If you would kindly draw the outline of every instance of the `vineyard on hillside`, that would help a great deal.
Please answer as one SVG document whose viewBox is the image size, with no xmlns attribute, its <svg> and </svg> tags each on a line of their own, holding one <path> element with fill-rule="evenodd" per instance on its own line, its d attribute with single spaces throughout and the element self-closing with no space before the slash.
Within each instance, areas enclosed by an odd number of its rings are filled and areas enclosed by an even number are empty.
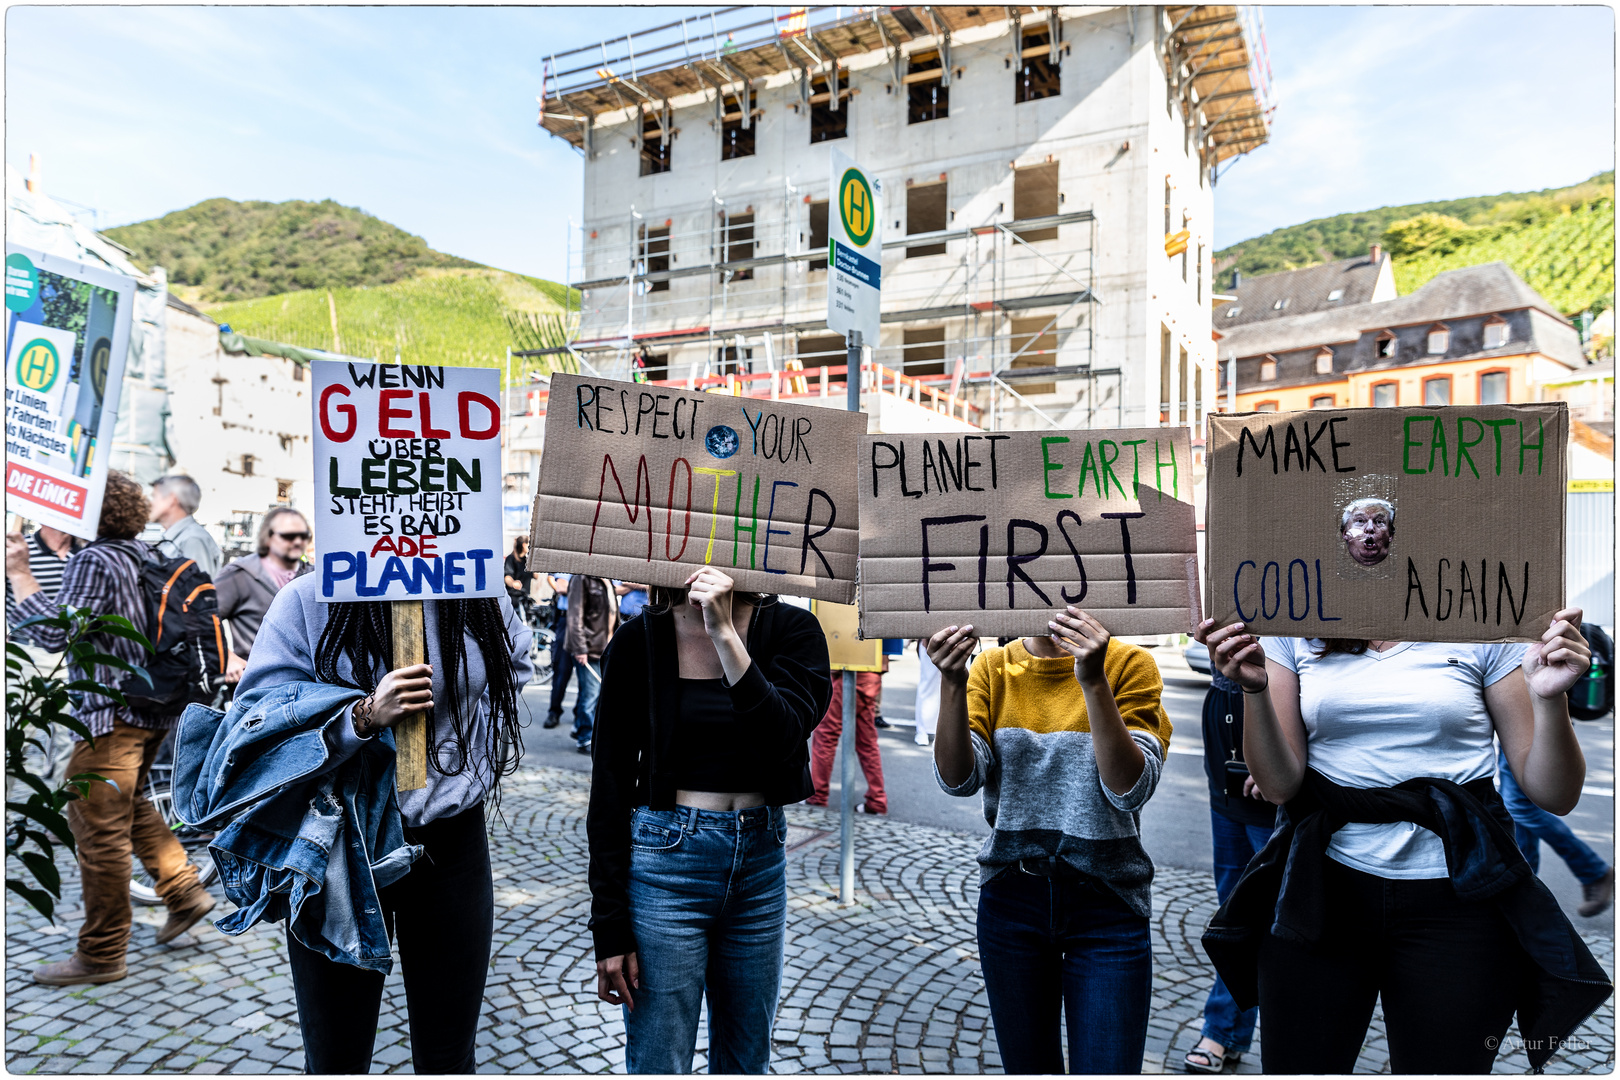
<svg viewBox="0 0 1620 1080">
<path fill-rule="evenodd" d="M 403 363 L 460 366 L 504 366 L 506 349 L 563 344 L 577 325 L 578 296 L 572 297 L 573 316 L 564 316 L 562 286 L 496 270 L 422 270 L 417 276 L 382 286 L 301 291 L 261 298 L 206 305 L 207 314 L 241 334 L 392 363 L 396 354 Z M 551 370 L 543 357 L 525 364 L 514 360 L 514 376 L 521 370 Z"/>
<path fill-rule="evenodd" d="M 1560 311 L 1571 314 L 1585 310 L 1600 311 L 1613 304 L 1615 209 L 1613 197 L 1597 200 L 1522 227 L 1483 227 L 1479 239 L 1465 238 L 1450 251 L 1427 250 L 1395 259 L 1394 272 L 1398 290 L 1405 295 L 1439 274 L 1448 270 L 1502 260 Z"/>
</svg>

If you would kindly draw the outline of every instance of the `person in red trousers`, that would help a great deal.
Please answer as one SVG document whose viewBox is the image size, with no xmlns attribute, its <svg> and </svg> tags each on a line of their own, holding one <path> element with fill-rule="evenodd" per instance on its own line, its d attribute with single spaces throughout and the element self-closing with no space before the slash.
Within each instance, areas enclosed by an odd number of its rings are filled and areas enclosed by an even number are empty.
<svg viewBox="0 0 1620 1080">
<path fill-rule="evenodd" d="M 867 782 L 867 791 L 864 801 L 855 807 L 857 813 L 886 814 L 887 808 L 877 730 L 875 724 L 882 683 L 882 672 L 858 672 L 856 676 L 856 753 Z M 811 770 L 814 793 L 806 802 L 810 805 L 827 807 L 831 772 L 842 732 L 843 718 L 843 672 L 834 671 L 831 676 L 832 699 L 825 715 L 811 736 Z"/>
</svg>

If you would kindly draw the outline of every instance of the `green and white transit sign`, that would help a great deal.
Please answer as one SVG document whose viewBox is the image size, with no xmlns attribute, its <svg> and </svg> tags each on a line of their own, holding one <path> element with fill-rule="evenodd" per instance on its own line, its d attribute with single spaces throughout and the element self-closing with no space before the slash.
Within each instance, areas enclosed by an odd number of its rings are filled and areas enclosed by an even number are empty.
<svg viewBox="0 0 1620 1080">
<path fill-rule="evenodd" d="M 830 330 L 848 337 L 851 332 L 858 332 L 866 344 L 877 344 L 880 320 L 882 225 L 882 182 L 837 149 L 831 150 L 831 188 L 834 210 L 829 216 L 829 281 L 827 322 Z"/>
</svg>

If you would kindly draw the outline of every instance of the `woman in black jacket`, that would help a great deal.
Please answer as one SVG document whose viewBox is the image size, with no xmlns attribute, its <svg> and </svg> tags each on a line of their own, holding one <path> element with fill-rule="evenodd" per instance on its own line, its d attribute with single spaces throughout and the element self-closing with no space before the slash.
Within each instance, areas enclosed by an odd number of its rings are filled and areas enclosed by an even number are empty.
<svg viewBox="0 0 1620 1080">
<path fill-rule="evenodd" d="M 690 1072 L 702 999 L 708 995 L 710 1072 L 762 1074 L 768 1070 L 771 1031 L 782 971 L 786 905 L 784 805 L 811 795 L 807 740 L 828 706 L 831 676 L 825 638 L 817 619 L 802 609 L 734 591 L 732 578 L 707 566 L 692 575 L 682 590 L 655 590 L 653 602 L 616 635 L 603 659 L 603 687 L 597 709 L 593 781 L 587 823 L 599 998 L 625 1008 L 628 1072 L 665 1074 Z"/>
</svg>

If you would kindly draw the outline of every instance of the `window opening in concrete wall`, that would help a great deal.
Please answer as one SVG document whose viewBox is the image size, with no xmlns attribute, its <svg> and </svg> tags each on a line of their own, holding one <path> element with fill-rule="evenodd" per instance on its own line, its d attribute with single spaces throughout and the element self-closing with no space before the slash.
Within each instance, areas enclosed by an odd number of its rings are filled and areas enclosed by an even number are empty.
<svg viewBox="0 0 1620 1080">
<path fill-rule="evenodd" d="M 1310 407 L 1313 409 L 1332 409 L 1335 405 L 1335 396 L 1330 394 L 1328 395 L 1317 396 L 1312 398 Z"/>
<path fill-rule="evenodd" d="M 1016 221 L 1057 215 L 1060 211 L 1058 163 L 1044 163 L 1014 170 L 1013 216 Z M 1017 235 L 1030 242 L 1058 239 L 1058 227 L 1049 227 L 1019 231 Z"/>
<path fill-rule="evenodd" d="M 742 109 L 736 95 L 727 95 L 724 100 L 724 108 L 722 126 L 722 159 L 729 160 L 754 155 L 757 124 L 752 122 L 746 129 L 742 125 Z"/>
<path fill-rule="evenodd" d="M 645 176 L 668 172 L 671 168 L 672 132 L 665 132 L 662 127 L 659 113 L 644 114 L 640 153 L 640 175 Z"/>
<path fill-rule="evenodd" d="M 824 335 L 807 336 L 799 338 L 796 347 L 796 356 L 805 368 L 833 366 L 841 366 L 847 362 L 847 343 L 842 335 L 830 334 Z"/>
<path fill-rule="evenodd" d="M 276 481 L 277 488 L 276 501 L 282 504 L 288 503 L 292 498 L 294 481 L 289 479 L 278 479 Z"/>
<path fill-rule="evenodd" d="M 948 225 L 947 182 L 915 184 L 906 189 L 907 219 L 907 235 L 935 232 L 944 230 Z M 948 248 L 944 242 L 906 248 L 906 258 L 946 254 Z"/>
<path fill-rule="evenodd" d="M 670 268 L 669 243 L 670 228 L 667 226 L 651 229 L 644 225 L 641 227 L 643 274 L 667 272 Z M 644 283 L 644 291 L 649 293 L 669 290 L 670 284 L 668 279 Z"/>
<path fill-rule="evenodd" d="M 1451 404 L 1451 398 L 1452 380 L 1450 376 L 1440 376 L 1425 379 L 1423 383 L 1423 405 L 1428 406 L 1443 406 Z"/>
<path fill-rule="evenodd" d="M 644 381 L 661 381 L 669 378 L 668 369 L 668 353 L 652 353 L 644 350 L 637 355 L 636 362 L 636 374 Z"/>
<path fill-rule="evenodd" d="M 1171 235 L 1172 217 L 1172 198 L 1173 190 L 1171 182 L 1167 176 L 1164 187 L 1164 233 L 1167 238 Z"/>
<path fill-rule="evenodd" d="M 1009 366 L 1014 371 L 1021 368 L 1050 368 L 1056 366 L 1058 341 L 1055 329 L 1047 330 L 1048 324 L 1053 321 L 1050 314 L 1011 319 L 1011 353 L 1016 356 Z M 1054 393 L 1056 389 L 1056 382 L 1019 382 L 1012 383 L 1019 393 L 1025 396 Z"/>
<path fill-rule="evenodd" d="M 1481 404 L 1506 404 L 1508 400 L 1508 371 L 1494 371 L 1480 374 L 1480 384 L 1479 399 Z"/>
<path fill-rule="evenodd" d="M 905 329 L 903 339 L 903 370 L 905 374 L 915 376 L 945 374 L 945 327 Z"/>
<path fill-rule="evenodd" d="M 809 250 L 826 253 L 829 244 L 828 229 L 828 200 L 817 200 L 809 203 Z M 810 260 L 808 267 L 809 271 L 823 271 L 827 269 L 827 259 L 824 257 Z"/>
<path fill-rule="evenodd" d="M 1500 348 L 1508 343 L 1508 324 L 1504 321 L 1492 321 L 1486 323 L 1484 329 L 1484 337 L 1483 348 L 1488 349 Z"/>
<path fill-rule="evenodd" d="M 1381 359 L 1392 359 L 1397 356 L 1398 348 L 1397 339 L 1393 333 L 1387 331 L 1377 339 L 1377 357 Z"/>
<path fill-rule="evenodd" d="M 811 123 L 810 140 L 812 144 L 847 137 L 850 105 L 850 96 L 848 75 L 847 71 L 840 71 L 838 82 L 840 87 L 838 108 L 833 110 L 828 78 L 820 75 L 813 77 L 811 84 L 810 117 Z"/>
<path fill-rule="evenodd" d="M 1449 345 L 1449 330 L 1443 327 L 1437 327 L 1430 330 L 1427 337 L 1427 352 L 1431 355 L 1441 355 L 1448 351 Z"/>
<path fill-rule="evenodd" d="M 742 375 L 749 373 L 753 349 L 747 346 L 739 352 L 735 346 L 723 346 L 718 351 L 717 357 L 718 367 L 717 374 L 724 376 L 733 374 Z"/>
<path fill-rule="evenodd" d="M 295 361 L 291 362 L 292 372 L 292 380 L 301 382 L 306 380 L 305 366 Z"/>
<path fill-rule="evenodd" d="M 1398 384 L 1394 382 L 1386 382 L 1377 384 L 1372 387 L 1371 403 L 1373 407 L 1396 407 L 1398 403 Z"/>
<path fill-rule="evenodd" d="M 1184 347 L 1179 350 L 1179 362 L 1180 366 L 1178 374 L 1179 393 L 1178 397 L 1179 407 L 1179 422 L 1183 422 L 1189 418 L 1190 392 L 1189 382 L 1190 376 L 1190 368 L 1188 351 Z"/>
<path fill-rule="evenodd" d="M 755 217 L 751 211 L 746 213 L 727 215 L 725 219 L 725 258 L 728 263 L 752 259 L 755 254 L 754 223 Z M 734 270 L 730 276 L 733 281 L 750 280 L 754 277 L 752 268 Z"/>
<path fill-rule="evenodd" d="M 949 109 L 949 88 L 942 84 L 943 68 L 939 50 L 918 51 L 909 57 L 906 81 L 908 85 L 908 123 L 913 124 L 947 118 Z"/>
<path fill-rule="evenodd" d="M 1172 335 L 1168 328 L 1161 324 L 1160 347 L 1159 404 L 1160 420 L 1166 423 L 1169 419 L 1169 402 L 1171 379 Z"/>
<path fill-rule="evenodd" d="M 1196 277 L 1195 302 L 1201 305 L 1202 303 L 1203 264 L 1204 258 L 1204 245 L 1200 244 L 1197 248 Z"/>
<path fill-rule="evenodd" d="M 1050 26 L 1040 26 L 1024 30 L 1021 36 L 1021 65 L 1018 71 L 1015 89 L 1015 104 L 1061 95 L 1060 65 L 1051 53 Z"/>
</svg>

